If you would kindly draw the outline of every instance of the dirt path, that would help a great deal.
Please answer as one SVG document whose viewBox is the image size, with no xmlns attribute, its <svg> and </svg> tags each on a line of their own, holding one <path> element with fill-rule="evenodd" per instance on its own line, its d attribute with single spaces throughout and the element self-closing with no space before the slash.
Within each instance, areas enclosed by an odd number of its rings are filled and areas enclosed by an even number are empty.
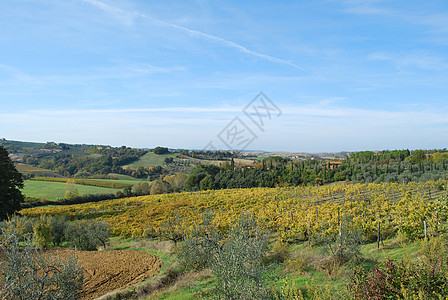
<svg viewBox="0 0 448 300">
<path fill-rule="evenodd" d="M 129 250 L 121 250 L 119 251 L 77 251 L 78 260 L 84 271 L 84 292 L 81 299 L 94 299 L 110 292 L 114 290 L 119 289 L 138 283 L 159 273 L 162 264 L 156 256 L 141 251 Z M 63 257 L 68 254 L 71 250 L 59 249 L 59 256 Z"/>
</svg>

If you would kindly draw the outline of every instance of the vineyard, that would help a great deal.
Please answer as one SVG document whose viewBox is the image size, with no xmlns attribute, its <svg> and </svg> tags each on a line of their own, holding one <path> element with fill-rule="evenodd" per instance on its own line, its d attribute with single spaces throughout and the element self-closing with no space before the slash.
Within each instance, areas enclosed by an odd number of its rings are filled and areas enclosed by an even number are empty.
<svg viewBox="0 0 448 300">
<path fill-rule="evenodd" d="M 20 163 L 16 163 L 15 166 L 18 171 L 24 174 L 31 174 L 37 176 L 45 176 L 60 177 L 61 175 L 51 170 L 37 167 L 30 165 Z"/>
<path fill-rule="evenodd" d="M 244 212 L 252 212 L 262 226 L 277 233 L 280 240 L 289 242 L 302 241 L 312 241 L 315 236 L 337 236 L 341 231 L 360 232 L 366 240 L 375 241 L 379 231 L 384 238 L 398 233 L 411 240 L 438 232 L 442 223 L 448 218 L 448 207 L 446 201 L 446 179 L 434 182 L 400 184 L 394 183 L 372 184 L 338 184 L 322 186 L 271 188 L 236 189 L 144 196 L 112 200 L 94 203 L 56 207 L 41 207 L 22 210 L 20 214 L 28 216 L 50 215 L 65 216 L 71 219 L 93 219 L 104 220 L 111 224 L 114 234 L 127 237 L 152 236 L 173 239 L 175 235 L 189 230 L 201 220 L 201 215 L 209 211 L 213 213 L 215 226 L 224 230 Z"/>
</svg>

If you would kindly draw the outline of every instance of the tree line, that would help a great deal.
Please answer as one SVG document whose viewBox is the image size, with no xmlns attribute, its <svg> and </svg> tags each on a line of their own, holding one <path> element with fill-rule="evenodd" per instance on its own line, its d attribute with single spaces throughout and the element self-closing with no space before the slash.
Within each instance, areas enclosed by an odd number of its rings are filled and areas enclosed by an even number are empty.
<svg viewBox="0 0 448 300">
<path fill-rule="evenodd" d="M 282 157 L 270 157 L 249 166 L 235 164 L 234 159 L 219 166 L 207 165 L 199 165 L 192 170 L 185 182 L 184 189 L 188 191 L 216 189 L 289 186 L 318 185 L 341 181 L 366 183 L 397 182 L 404 183 L 443 179 L 448 175 L 448 152 L 444 150 L 417 150 L 413 151 L 405 150 L 382 151 L 378 152 L 366 151 L 353 153 L 346 160 L 340 161 L 317 160 L 295 161 Z"/>
<path fill-rule="evenodd" d="M 85 177 L 94 174 L 102 174 L 115 173 L 126 174 L 131 172 L 124 169 L 121 166 L 132 162 L 138 159 L 148 151 L 141 149 L 128 148 L 123 146 L 119 148 L 99 149 L 93 147 L 89 149 L 87 153 L 76 155 L 70 153 L 62 152 L 40 158 L 26 155 L 22 158 L 22 162 L 28 164 L 45 169 L 53 170 L 64 176 Z"/>
</svg>

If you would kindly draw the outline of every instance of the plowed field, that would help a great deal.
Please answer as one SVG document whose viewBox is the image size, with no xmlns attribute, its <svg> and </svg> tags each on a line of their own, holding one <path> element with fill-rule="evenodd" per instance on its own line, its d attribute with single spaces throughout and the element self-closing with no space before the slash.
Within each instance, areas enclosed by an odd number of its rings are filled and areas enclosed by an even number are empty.
<svg viewBox="0 0 448 300">
<path fill-rule="evenodd" d="M 141 251 L 129 250 L 122 250 L 120 251 L 100 251 L 96 252 L 84 251 L 77 251 L 78 261 L 84 270 L 84 290 L 82 299 L 94 299 L 117 289 L 126 287 L 137 283 L 154 276 L 160 271 L 161 263 L 156 256 Z M 65 256 L 72 250 L 65 250 L 61 249 L 58 251 L 61 258 Z"/>
</svg>

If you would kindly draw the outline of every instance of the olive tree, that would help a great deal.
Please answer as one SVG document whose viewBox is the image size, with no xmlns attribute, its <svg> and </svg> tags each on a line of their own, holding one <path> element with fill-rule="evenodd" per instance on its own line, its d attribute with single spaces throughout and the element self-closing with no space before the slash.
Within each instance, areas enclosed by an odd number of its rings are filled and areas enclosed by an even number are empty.
<svg viewBox="0 0 448 300">
<path fill-rule="evenodd" d="M 75 252 L 66 259 L 62 259 L 57 255 L 49 253 L 46 254 L 34 246 L 30 239 L 26 239 L 20 247 L 18 237 L 14 235 L 9 236 L 0 235 L 0 250 L 2 258 L 0 265 L 0 299 L 29 299 L 46 300 L 67 299 L 71 300 L 78 299 L 82 291 L 83 281 L 83 271 L 80 266 L 79 268 Z"/>
</svg>

